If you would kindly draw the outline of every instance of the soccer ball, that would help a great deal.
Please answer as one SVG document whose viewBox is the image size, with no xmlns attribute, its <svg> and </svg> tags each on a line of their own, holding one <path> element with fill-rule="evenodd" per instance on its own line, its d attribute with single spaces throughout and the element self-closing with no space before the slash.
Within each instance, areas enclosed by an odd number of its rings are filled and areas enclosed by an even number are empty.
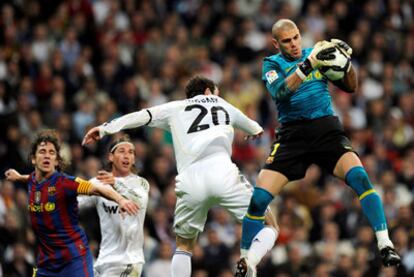
<svg viewBox="0 0 414 277">
<path fill-rule="evenodd" d="M 321 67 L 319 70 L 323 75 L 331 81 L 335 81 L 339 80 L 343 78 L 349 66 L 350 60 L 343 52 L 336 47 L 335 48 L 335 52 L 332 53 L 335 55 L 335 59 L 333 61 L 333 65 L 328 67 L 329 66 Z"/>
</svg>

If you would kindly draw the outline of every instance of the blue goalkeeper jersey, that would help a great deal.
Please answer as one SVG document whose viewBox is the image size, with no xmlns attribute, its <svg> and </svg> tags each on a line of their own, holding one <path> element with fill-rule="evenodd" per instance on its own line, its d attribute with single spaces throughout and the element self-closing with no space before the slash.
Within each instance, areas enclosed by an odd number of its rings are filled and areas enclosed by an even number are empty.
<svg viewBox="0 0 414 277">
<path fill-rule="evenodd" d="M 318 118 L 334 114 L 331 103 L 331 97 L 328 90 L 328 80 L 317 70 L 312 71 L 298 88 L 295 92 L 290 92 L 286 98 L 282 96 L 287 91 L 285 80 L 288 76 L 294 73 L 297 68 L 297 64 L 304 61 L 313 48 L 307 48 L 302 51 L 302 57 L 297 60 L 290 60 L 279 53 L 265 58 L 263 62 L 262 71 L 262 78 L 277 107 L 279 122 L 283 124 L 292 121 Z"/>
</svg>

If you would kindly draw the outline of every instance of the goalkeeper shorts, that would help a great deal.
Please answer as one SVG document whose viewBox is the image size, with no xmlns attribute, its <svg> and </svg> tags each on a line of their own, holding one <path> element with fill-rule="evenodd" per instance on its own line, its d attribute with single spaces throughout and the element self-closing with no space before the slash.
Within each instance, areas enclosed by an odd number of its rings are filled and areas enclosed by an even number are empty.
<svg viewBox="0 0 414 277">
<path fill-rule="evenodd" d="M 308 167 L 312 164 L 317 164 L 328 172 L 332 174 L 337 162 L 342 155 L 347 152 L 355 152 L 352 147 L 350 141 L 346 135 L 342 125 L 336 116 L 327 116 L 315 119 L 295 121 L 283 124 L 277 133 L 277 137 L 271 149 L 265 164 L 264 168 L 282 173 L 291 181 L 303 178 Z"/>
</svg>

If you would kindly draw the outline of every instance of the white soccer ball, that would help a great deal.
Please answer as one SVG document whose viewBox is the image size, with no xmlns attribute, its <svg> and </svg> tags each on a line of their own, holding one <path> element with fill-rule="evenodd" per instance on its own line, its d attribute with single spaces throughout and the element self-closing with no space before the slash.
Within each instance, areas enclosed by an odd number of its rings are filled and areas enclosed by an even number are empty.
<svg viewBox="0 0 414 277">
<path fill-rule="evenodd" d="M 339 80 L 343 78 L 349 66 L 350 60 L 347 56 L 336 47 L 335 48 L 335 52 L 332 53 L 336 56 L 332 63 L 332 66 L 319 68 L 321 69 L 318 70 L 327 78 L 331 81 L 335 81 Z"/>
</svg>

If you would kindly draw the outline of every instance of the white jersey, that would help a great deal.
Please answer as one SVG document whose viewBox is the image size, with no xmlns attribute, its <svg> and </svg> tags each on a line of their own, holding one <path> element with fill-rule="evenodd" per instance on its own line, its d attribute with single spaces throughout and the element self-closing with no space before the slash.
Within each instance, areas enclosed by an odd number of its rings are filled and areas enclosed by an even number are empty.
<svg viewBox="0 0 414 277">
<path fill-rule="evenodd" d="M 179 173 L 196 161 L 212 154 L 223 152 L 231 156 L 234 133 L 233 127 L 241 129 L 250 135 L 255 135 L 263 131 L 258 123 L 250 119 L 239 110 L 220 97 L 213 95 L 199 95 L 190 99 L 175 101 L 145 109 L 138 112 L 131 113 L 100 126 L 100 136 L 112 134 L 124 129 L 134 128 L 145 125 L 162 128 L 172 133 L 173 141 L 177 164 L 177 169 Z"/>
<path fill-rule="evenodd" d="M 79 208 L 95 206 L 99 215 L 101 234 L 101 239 L 99 255 L 94 267 L 106 264 L 131 264 L 144 263 L 143 244 L 144 240 L 143 227 L 148 200 L 149 184 L 145 179 L 134 174 L 128 176 L 124 177 L 116 177 L 114 182 L 119 183 L 133 191 L 132 193 L 139 198 L 139 213 L 133 216 L 127 214 L 122 219 L 118 204 L 114 202 L 98 196 L 78 196 Z M 101 183 L 95 178 L 89 180 L 93 183 Z"/>
</svg>

